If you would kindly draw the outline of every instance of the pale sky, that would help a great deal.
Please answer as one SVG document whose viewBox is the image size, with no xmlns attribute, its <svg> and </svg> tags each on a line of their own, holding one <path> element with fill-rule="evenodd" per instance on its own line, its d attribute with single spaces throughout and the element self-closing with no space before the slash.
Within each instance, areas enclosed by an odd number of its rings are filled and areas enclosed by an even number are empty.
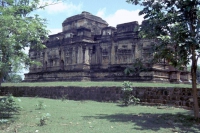
<svg viewBox="0 0 200 133">
<path fill-rule="evenodd" d="M 77 14 L 81 14 L 82 11 L 86 11 L 91 13 L 92 14 L 100 17 L 106 21 L 110 26 L 114 26 L 115 28 L 117 24 L 119 24 L 134 21 L 138 21 L 140 24 L 143 19 L 143 17 L 138 15 L 139 11 L 140 9 L 141 11 L 141 7 L 130 4 L 125 1 L 127 0 L 98 0 L 100 1 L 94 0 L 64 0 L 64 1 L 57 4 L 46 7 L 44 10 L 40 10 L 36 12 L 36 13 L 40 15 L 40 17 L 47 19 L 47 28 L 52 32 L 49 34 L 55 34 L 62 31 L 62 22 L 67 18 Z M 52 0 L 48 0 L 48 4 L 52 2 Z"/>
</svg>

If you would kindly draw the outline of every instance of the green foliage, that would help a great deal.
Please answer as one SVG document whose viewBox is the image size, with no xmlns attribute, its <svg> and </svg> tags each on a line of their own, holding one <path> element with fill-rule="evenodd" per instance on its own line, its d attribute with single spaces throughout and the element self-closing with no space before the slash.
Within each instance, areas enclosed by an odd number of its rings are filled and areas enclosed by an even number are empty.
<svg viewBox="0 0 200 133">
<path fill-rule="evenodd" d="M 68 99 L 68 94 L 65 94 L 64 90 L 62 91 L 61 92 L 61 101 L 64 101 Z"/>
<path fill-rule="evenodd" d="M 193 93 L 194 109 L 194 114 L 196 118 L 199 117 L 199 110 L 197 94 L 196 76 L 197 66 L 197 62 L 200 55 L 200 1 L 198 0 L 149 0 L 145 1 L 141 0 L 126 0 L 126 1 L 136 5 L 140 5 L 144 7 L 139 13 L 139 15 L 144 15 L 145 20 L 142 24 L 140 28 L 140 36 L 143 38 L 157 39 L 155 40 L 160 43 L 154 44 L 155 51 L 154 58 L 156 62 L 160 59 L 166 59 L 168 63 L 178 69 L 182 70 L 186 66 L 192 61 L 191 71 L 192 79 L 192 85 Z"/>
<path fill-rule="evenodd" d="M 0 118 L 8 118 L 17 113 L 18 113 L 20 108 L 18 107 L 15 101 L 13 96 L 11 95 L 9 95 L 3 98 L 0 98 Z"/>
<path fill-rule="evenodd" d="M 44 101 L 39 100 L 38 102 L 39 103 L 35 105 L 37 110 L 45 109 L 46 108 L 46 104 L 45 106 Z"/>
<path fill-rule="evenodd" d="M 29 1 L 25 0 L 1 0 L 0 3 L 0 57 L 1 55 L 0 62 L 0 79 L 1 79 L 11 71 L 15 72 L 22 69 L 25 65 L 25 67 L 34 62 L 31 61 L 29 57 L 25 52 L 25 48 L 31 47 L 31 49 L 34 49 L 39 50 L 45 47 L 42 43 L 47 37 L 48 33 L 48 32 L 45 25 L 46 21 L 45 19 L 41 19 L 37 14 L 34 14 L 34 11 L 40 8 L 42 8 L 40 4 L 40 0 L 33 0 Z"/>
<path fill-rule="evenodd" d="M 124 71 L 125 74 L 128 75 L 133 74 L 134 75 L 138 75 L 140 72 L 148 70 L 147 69 L 147 67 L 145 67 L 142 61 L 142 60 L 137 58 L 133 64 L 131 65 L 133 66 L 128 66 Z"/>
<path fill-rule="evenodd" d="M 65 95 L 62 95 L 61 100 L 63 101 L 68 99 L 68 95 L 67 94 L 63 94 Z"/>
<path fill-rule="evenodd" d="M 42 126 L 46 125 L 46 124 L 49 119 L 51 115 L 48 113 L 44 114 L 43 114 L 40 119 L 40 123 L 37 125 Z"/>
<path fill-rule="evenodd" d="M 199 55 L 200 45 L 199 46 L 200 40 L 199 32 L 200 28 L 200 20 L 199 22 L 200 14 L 199 8 L 200 6 L 200 2 L 197 0 L 164 0 L 166 1 L 160 0 L 145 1 L 141 0 L 126 0 L 129 2 L 138 5 L 138 4 L 144 7 L 139 14 L 144 16 L 144 20 L 140 28 L 140 36 L 144 38 L 149 38 L 153 39 L 157 38 L 159 45 L 155 44 L 155 59 L 159 60 L 161 58 L 165 58 L 169 63 L 178 68 L 182 68 L 183 65 L 187 65 L 190 61 L 192 53 L 196 51 L 197 56 Z M 193 51 L 192 49 L 193 46 Z"/>
<path fill-rule="evenodd" d="M 3 124 L 8 123 L 8 119 L 0 119 L 0 125 Z"/>
<path fill-rule="evenodd" d="M 124 82 L 123 85 L 122 89 L 123 93 L 122 101 L 125 106 L 128 106 L 130 103 L 137 104 L 140 102 L 140 99 L 137 98 L 132 95 L 132 83 L 130 82 Z"/>
<path fill-rule="evenodd" d="M 22 82 L 22 77 L 20 75 L 16 74 L 12 73 L 14 74 L 10 73 L 12 74 L 9 74 L 5 77 L 4 82 L 6 82 L 17 83 Z"/>
</svg>

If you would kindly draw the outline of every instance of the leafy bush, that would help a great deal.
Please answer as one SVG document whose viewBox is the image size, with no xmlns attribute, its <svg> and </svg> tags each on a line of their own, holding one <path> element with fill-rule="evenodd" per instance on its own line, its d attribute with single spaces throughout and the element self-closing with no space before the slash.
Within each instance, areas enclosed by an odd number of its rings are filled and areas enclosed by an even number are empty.
<svg viewBox="0 0 200 133">
<path fill-rule="evenodd" d="M 61 92 L 61 101 L 64 101 L 68 99 L 68 94 L 66 94 L 64 90 L 62 91 Z"/>
<path fill-rule="evenodd" d="M 41 109 L 45 109 L 46 106 L 43 101 L 39 100 L 38 103 L 37 105 L 36 103 L 36 109 L 41 110 Z"/>
<path fill-rule="evenodd" d="M 15 101 L 13 96 L 12 95 L 8 95 L 7 97 L 0 98 L 0 116 L 3 120 L 3 118 L 8 118 L 10 117 L 14 114 L 18 113 L 20 108 L 18 107 Z"/>
<path fill-rule="evenodd" d="M 131 66 L 127 66 L 127 67 L 124 71 L 125 74 L 128 75 L 132 75 L 130 74 L 134 75 L 138 75 L 141 73 L 139 72 L 146 71 L 147 71 L 147 67 L 145 66 L 144 65 L 142 60 L 137 58 L 133 63 Z"/>
<path fill-rule="evenodd" d="M 68 95 L 66 94 L 64 95 L 62 95 L 61 100 L 63 101 L 68 99 Z"/>
<path fill-rule="evenodd" d="M 8 120 L 6 119 L 0 119 L 0 125 L 3 124 L 8 123 Z"/>
<path fill-rule="evenodd" d="M 39 126 L 47 125 L 46 124 L 47 120 L 49 119 L 51 115 L 49 113 L 45 113 L 47 114 L 44 114 L 41 116 Z"/>
<path fill-rule="evenodd" d="M 20 75 L 13 73 L 12 74 L 8 74 L 5 78 L 5 80 L 4 78 L 5 82 L 17 83 L 22 82 L 23 79 L 22 79 L 21 75 Z"/>
<path fill-rule="evenodd" d="M 122 92 L 123 90 L 123 95 L 122 100 L 124 105 L 127 106 L 131 103 L 136 104 L 140 102 L 140 99 L 139 99 L 132 95 L 132 83 L 130 82 L 124 82 L 123 85 Z"/>
</svg>

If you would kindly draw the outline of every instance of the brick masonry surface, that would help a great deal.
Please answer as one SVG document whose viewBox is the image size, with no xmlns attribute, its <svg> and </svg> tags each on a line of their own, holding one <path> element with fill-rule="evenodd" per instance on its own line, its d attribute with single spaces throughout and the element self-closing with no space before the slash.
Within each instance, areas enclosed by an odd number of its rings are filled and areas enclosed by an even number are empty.
<svg viewBox="0 0 200 133">
<path fill-rule="evenodd" d="M 68 87 L 58 86 L 56 87 L 0 87 L 0 95 L 12 94 L 13 96 L 20 97 L 34 97 L 39 96 L 37 97 L 51 98 L 58 99 L 63 97 L 61 96 L 66 96 L 67 94 L 67 98 L 71 100 L 93 100 L 102 102 L 105 101 L 115 101 L 120 100 L 123 94 L 120 87 Z M 190 88 L 178 88 L 146 87 L 134 87 L 132 93 L 133 95 L 141 100 L 141 102 L 147 103 L 158 104 L 168 104 L 178 106 L 186 106 L 192 108 L 193 106 L 192 93 L 192 89 Z M 200 102 L 200 88 L 198 91 L 198 98 Z"/>
</svg>

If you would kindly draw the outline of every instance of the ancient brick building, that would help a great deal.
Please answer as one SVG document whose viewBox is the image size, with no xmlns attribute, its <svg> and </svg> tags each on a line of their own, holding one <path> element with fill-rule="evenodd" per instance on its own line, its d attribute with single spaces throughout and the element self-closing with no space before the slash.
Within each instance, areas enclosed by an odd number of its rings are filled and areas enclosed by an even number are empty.
<svg viewBox="0 0 200 133">
<path fill-rule="evenodd" d="M 120 24 L 115 27 L 108 26 L 108 23 L 102 19 L 87 12 L 81 12 L 83 13 L 67 18 L 62 24 L 62 32 L 54 35 L 50 35 L 48 40 L 45 43 L 47 48 L 42 51 L 37 51 L 30 48 L 29 55 L 31 59 L 41 62 L 42 65 L 37 66 L 35 65 L 30 66 L 29 73 L 25 75 L 25 81 L 80 81 L 84 80 L 95 81 L 122 81 L 126 80 L 139 81 L 151 81 L 174 82 L 180 82 L 178 81 L 188 82 L 190 78 L 188 71 L 178 71 L 171 66 L 170 66 L 165 62 L 155 64 L 148 68 L 148 71 L 138 73 L 127 76 L 124 74 L 124 70 L 127 66 L 132 64 L 137 59 L 142 60 L 144 64 L 147 64 L 149 55 L 153 55 L 149 49 L 154 40 L 150 40 L 140 39 L 137 32 L 138 24 L 136 21 L 127 23 Z"/>
</svg>

